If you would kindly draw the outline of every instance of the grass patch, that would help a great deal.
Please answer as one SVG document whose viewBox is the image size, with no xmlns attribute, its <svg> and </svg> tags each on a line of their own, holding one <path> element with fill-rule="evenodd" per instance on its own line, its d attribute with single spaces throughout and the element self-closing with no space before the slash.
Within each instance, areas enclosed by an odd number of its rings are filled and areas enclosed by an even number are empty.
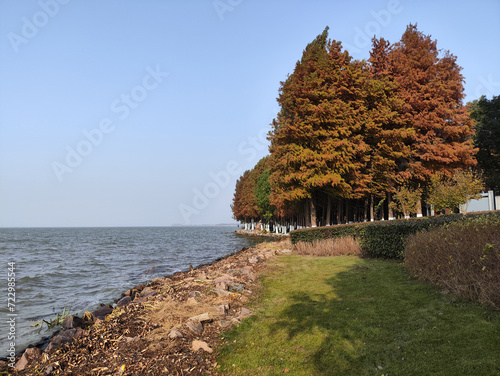
<svg viewBox="0 0 500 376">
<path fill-rule="evenodd" d="M 409 278 L 402 264 L 392 261 L 362 259 L 352 256 L 326 258 L 294 255 L 281 257 L 273 262 L 262 281 L 264 290 L 253 304 L 256 315 L 242 322 L 239 327 L 224 335 L 219 361 L 221 373 L 228 375 L 276 375 L 284 373 L 296 375 L 500 375 L 500 313 L 489 308 L 459 300 L 453 296 L 440 294 L 432 285 Z"/>
</svg>

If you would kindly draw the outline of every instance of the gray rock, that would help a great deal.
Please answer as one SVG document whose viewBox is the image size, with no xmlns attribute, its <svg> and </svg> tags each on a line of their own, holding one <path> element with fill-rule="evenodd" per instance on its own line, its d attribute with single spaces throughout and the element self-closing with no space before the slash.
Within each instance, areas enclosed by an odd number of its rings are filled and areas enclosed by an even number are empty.
<svg viewBox="0 0 500 376">
<path fill-rule="evenodd" d="M 131 303 L 132 302 L 132 298 L 129 296 L 125 296 L 117 302 L 116 306 L 118 307 L 122 307 L 127 305 Z"/>
<path fill-rule="evenodd" d="M 69 329 L 64 330 L 58 334 L 53 337 L 45 350 L 48 354 L 53 350 L 58 347 L 62 344 L 71 342 L 75 338 L 81 337 L 84 333 L 83 328 L 75 328 Z"/>
<path fill-rule="evenodd" d="M 70 329 L 74 328 L 81 327 L 84 323 L 83 319 L 77 316 L 70 315 L 65 318 L 62 323 L 62 327 L 65 329 Z"/>
<path fill-rule="evenodd" d="M 192 332 L 197 335 L 201 335 L 203 332 L 203 326 L 201 322 L 197 321 L 188 321 L 186 324 L 187 328 Z"/>
<path fill-rule="evenodd" d="M 147 297 L 152 295 L 150 294 L 157 294 L 158 292 L 152 288 L 148 286 L 144 288 L 139 295 L 141 297 Z"/>
<path fill-rule="evenodd" d="M 202 323 L 211 321 L 212 319 L 209 313 L 204 313 L 199 315 L 191 317 L 187 320 L 192 321 L 197 321 Z"/>
<path fill-rule="evenodd" d="M 111 306 L 107 305 L 99 308 L 92 312 L 92 313 L 94 317 L 99 319 L 104 320 L 106 316 L 110 314 L 113 310 L 113 309 Z"/>
</svg>

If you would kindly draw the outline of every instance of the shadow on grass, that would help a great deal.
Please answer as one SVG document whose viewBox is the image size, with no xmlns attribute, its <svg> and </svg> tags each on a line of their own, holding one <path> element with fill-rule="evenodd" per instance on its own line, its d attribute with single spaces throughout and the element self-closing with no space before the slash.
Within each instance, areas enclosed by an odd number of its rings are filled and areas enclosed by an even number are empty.
<svg viewBox="0 0 500 376">
<path fill-rule="evenodd" d="M 457 302 L 455 298 L 439 294 L 432 286 L 409 279 L 401 264 L 386 261 L 370 260 L 361 260 L 347 270 L 339 273 L 324 282 L 332 289 L 327 293 L 303 292 L 291 292 L 288 298 L 290 303 L 282 313 L 275 329 L 286 329 L 290 338 L 319 331 L 324 337 L 322 344 L 311 358 L 318 375 L 348 374 L 353 375 L 449 375 L 453 374 L 468 375 L 500 375 L 498 355 L 500 348 L 500 322 L 499 313 L 471 303 Z"/>
</svg>

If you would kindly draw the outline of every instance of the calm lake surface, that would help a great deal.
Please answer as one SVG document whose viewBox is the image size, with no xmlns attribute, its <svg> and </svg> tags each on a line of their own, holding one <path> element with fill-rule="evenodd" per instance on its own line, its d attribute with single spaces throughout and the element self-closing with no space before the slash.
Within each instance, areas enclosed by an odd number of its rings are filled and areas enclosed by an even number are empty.
<svg viewBox="0 0 500 376">
<path fill-rule="evenodd" d="M 188 269 L 190 265 L 196 266 L 261 242 L 262 238 L 247 237 L 235 234 L 236 226 L 202 226 L 196 227 L 153 227 L 117 228 L 0 228 L 0 258 L 2 262 L 0 273 L 0 289 L 3 295 L 0 310 L 0 357 L 6 356 L 8 350 L 9 316 L 7 305 L 7 278 L 9 262 L 15 262 L 16 284 L 16 300 L 15 304 L 16 322 L 16 352 L 50 334 L 44 328 L 41 332 L 30 325 L 41 319 L 52 319 L 65 308 L 71 308 L 71 312 L 80 315 L 86 310 L 93 310 L 101 303 L 111 303 L 127 289 L 176 272 Z"/>
</svg>

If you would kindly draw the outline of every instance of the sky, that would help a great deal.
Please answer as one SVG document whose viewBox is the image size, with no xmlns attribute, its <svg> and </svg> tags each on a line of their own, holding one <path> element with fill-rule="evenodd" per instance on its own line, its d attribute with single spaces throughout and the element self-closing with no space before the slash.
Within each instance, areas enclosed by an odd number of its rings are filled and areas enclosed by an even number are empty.
<svg viewBox="0 0 500 376">
<path fill-rule="evenodd" d="M 230 209 L 236 180 L 268 152 L 267 132 L 280 107 L 276 101 L 280 84 L 293 70 L 305 47 L 328 25 L 330 38 L 340 41 L 355 59 L 368 59 L 372 35 L 397 43 L 409 23 L 417 23 L 419 30 L 437 40 L 438 47 L 457 56 L 465 79 L 466 102 L 485 95 L 489 98 L 500 93 L 500 0 L 448 1 L 391 0 L 387 1 L 270 0 L 134 0 L 0 0 L 0 227 L 160 226 L 234 223 Z"/>
</svg>

